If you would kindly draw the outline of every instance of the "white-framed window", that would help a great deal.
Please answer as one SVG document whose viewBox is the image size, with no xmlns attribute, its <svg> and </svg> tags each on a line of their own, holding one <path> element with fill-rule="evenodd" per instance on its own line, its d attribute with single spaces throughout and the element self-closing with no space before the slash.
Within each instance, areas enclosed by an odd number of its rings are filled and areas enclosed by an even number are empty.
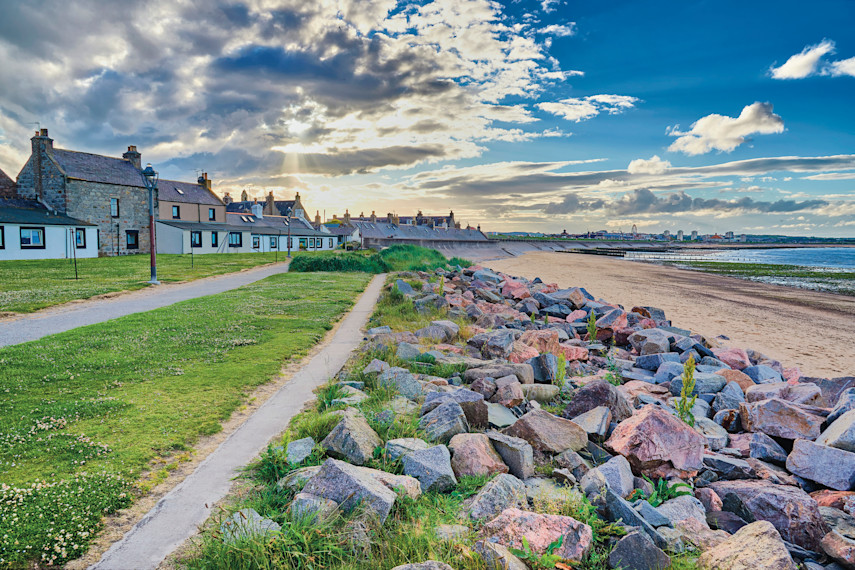
<svg viewBox="0 0 855 570">
<path fill-rule="evenodd" d="M 334 247 L 333 242 L 333 238 L 329 238 L 328 241 L 328 247 L 332 249 Z"/>
<path fill-rule="evenodd" d="M 190 231 L 190 244 L 192 248 L 202 248 L 202 231 Z"/>
<path fill-rule="evenodd" d="M 75 228 L 74 232 L 75 238 L 75 244 L 76 248 L 81 249 L 86 249 L 86 232 L 85 228 Z"/>
<path fill-rule="evenodd" d="M 22 249 L 44 249 L 45 247 L 44 233 L 45 233 L 44 227 L 20 227 L 20 244 Z"/>
<path fill-rule="evenodd" d="M 269 240 L 270 245 L 270 249 L 277 249 L 278 246 L 277 241 L 277 237 L 270 237 Z"/>
<path fill-rule="evenodd" d="M 260 247 L 260 236 L 252 236 L 252 245 L 253 249 L 259 249 Z"/>
<path fill-rule="evenodd" d="M 309 238 L 309 247 L 310 249 L 314 249 L 316 246 L 315 238 Z"/>
</svg>

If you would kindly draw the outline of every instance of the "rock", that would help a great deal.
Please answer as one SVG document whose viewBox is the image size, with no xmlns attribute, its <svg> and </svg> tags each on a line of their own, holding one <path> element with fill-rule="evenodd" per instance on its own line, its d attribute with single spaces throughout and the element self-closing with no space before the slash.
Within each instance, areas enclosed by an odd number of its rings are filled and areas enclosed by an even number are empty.
<svg viewBox="0 0 855 570">
<path fill-rule="evenodd" d="M 445 563 L 437 561 L 430 560 L 420 563 L 410 563 L 394 567 L 392 570 L 453 570 L 455 569 Z"/>
<path fill-rule="evenodd" d="M 402 463 L 404 474 L 416 478 L 420 483 L 422 492 L 436 491 L 440 492 L 449 490 L 458 483 L 451 465 L 451 457 L 448 448 L 442 444 L 423 450 L 413 451 L 403 456 Z"/>
<path fill-rule="evenodd" d="M 824 378 L 812 378 L 804 377 L 799 380 L 804 381 L 809 381 L 819 386 L 822 391 L 822 396 L 816 405 L 824 407 L 834 407 L 847 389 L 855 387 L 855 376 L 848 376 L 828 379 Z"/>
<path fill-rule="evenodd" d="M 646 500 L 640 499 L 635 504 L 634 508 L 648 523 L 654 527 L 666 526 L 671 528 L 672 524 L 670 519 L 662 514 Z"/>
<path fill-rule="evenodd" d="M 816 500 L 820 507 L 831 507 L 842 511 L 852 516 L 855 511 L 855 492 L 847 491 L 836 491 L 825 489 L 811 493 L 810 496 Z"/>
<path fill-rule="evenodd" d="M 695 418 L 695 424 L 694 429 L 706 438 L 707 445 L 711 450 L 716 451 L 727 446 L 729 437 L 727 430 L 714 421 L 705 417 Z"/>
<path fill-rule="evenodd" d="M 717 546 L 703 553 L 698 560 L 698 565 L 702 568 L 713 570 L 798 570 L 777 530 L 772 524 L 766 521 L 758 521 L 747 525 L 740 529 L 732 536 Z"/>
<path fill-rule="evenodd" d="M 390 365 L 381 360 L 373 359 L 363 370 L 363 374 L 367 375 L 378 374 L 390 369 Z"/>
<path fill-rule="evenodd" d="M 752 479 L 757 476 L 749 463 L 744 460 L 719 454 L 705 454 L 703 458 L 704 466 L 715 473 L 722 480 Z"/>
<path fill-rule="evenodd" d="M 745 460 L 751 467 L 755 474 L 756 478 L 762 479 L 774 484 L 795 486 L 799 485 L 795 478 L 782 468 L 760 460 L 750 457 Z"/>
<path fill-rule="evenodd" d="M 718 545 L 728 539 L 730 535 L 724 531 L 710 529 L 706 521 L 700 521 L 691 517 L 677 522 L 676 521 L 674 529 L 678 534 L 682 543 L 694 545 L 697 550 L 705 551 Z"/>
<path fill-rule="evenodd" d="M 366 333 L 369 335 L 374 335 L 386 333 L 393 333 L 391 327 L 387 326 L 382 326 L 378 327 L 374 327 L 367 330 Z"/>
<path fill-rule="evenodd" d="M 481 352 L 485 359 L 498 358 L 507 358 L 511 353 L 513 349 L 514 339 L 512 332 L 506 329 L 499 330 L 486 333 L 481 333 L 486 335 L 486 340 L 481 348 Z"/>
<path fill-rule="evenodd" d="M 502 278 L 497 274 L 491 270 L 483 268 L 475 271 L 472 276 L 472 279 L 482 281 L 489 283 L 493 283 L 497 284 L 501 282 Z"/>
<path fill-rule="evenodd" d="M 507 465 L 509 472 L 513 475 L 522 480 L 532 477 L 534 473 L 533 450 L 532 446 L 525 440 L 496 432 L 489 432 L 487 435 L 496 451 L 502 459 L 503 463 Z"/>
<path fill-rule="evenodd" d="M 317 474 L 320 469 L 320 466 L 310 466 L 295 470 L 280 479 L 277 483 L 277 488 L 278 488 L 284 491 L 300 491 L 308 481 Z"/>
<path fill-rule="evenodd" d="M 390 403 L 390 407 L 393 413 L 400 415 L 407 415 L 419 409 L 419 406 L 407 398 L 402 396 L 394 396 Z"/>
<path fill-rule="evenodd" d="M 247 508 L 236 512 L 222 523 L 220 530 L 222 535 L 223 542 L 230 544 L 234 543 L 246 538 L 255 537 L 266 537 L 278 533 L 281 529 L 280 525 L 269 519 L 262 517 L 258 512 L 251 508 Z"/>
<path fill-rule="evenodd" d="M 712 408 L 716 413 L 725 409 L 738 409 L 740 403 L 745 402 L 745 396 L 740 386 L 735 382 L 728 382 L 722 390 L 716 394 L 712 404 Z"/>
<path fill-rule="evenodd" d="M 500 404 L 492 403 L 487 403 L 488 417 L 488 425 L 495 428 L 502 429 L 510 426 L 518 420 L 517 416 L 507 408 Z"/>
<path fill-rule="evenodd" d="M 689 518 L 693 518 L 707 526 L 706 519 L 706 512 L 704 506 L 698 499 L 691 495 L 682 495 L 669 500 L 660 505 L 656 509 L 659 514 L 671 521 L 672 525 L 680 521 L 683 521 Z"/>
<path fill-rule="evenodd" d="M 855 484 L 855 453 L 800 439 L 794 442 L 792 450 L 786 461 L 786 467 L 791 473 L 835 490 L 842 491 L 851 490 Z"/>
<path fill-rule="evenodd" d="M 816 501 L 799 488 L 790 486 L 772 484 L 765 481 L 719 481 L 711 483 L 710 487 L 719 495 L 723 503 L 723 510 L 733 512 L 749 522 L 764 520 L 771 522 L 786 541 L 811 550 L 818 550 L 821 539 L 827 531 L 827 526 L 822 518 Z"/>
<path fill-rule="evenodd" d="M 737 515 L 731 512 L 718 510 L 719 511 L 708 512 L 706 516 L 706 521 L 710 528 L 718 530 L 723 530 L 729 534 L 733 534 L 741 528 L 747 525 L 747 522 Z"/>
<path fill-rule="evenodd" d="M 721 410 L 715 414 L 713 421 L 724 428 L 727 431 L 732 434 L 737 431 L 741 431 L 741 419 L 738 410 Z"/>
<path fill-rule="evenodd" d="M 667 548 L 667 543 L 662 534 L 658 531 L 630 505 L 627 501 L 620 497 L 614 492 L 610 490 L 606 490 L 605 496 L 606 508 L 606 514 L 609 521 L 614 522 L 621 522 L 625 526 L 630 526 L 639 527 L 659 548 Z"/>
<path fill-rule="evenodd" d="M 608 431 L 612 420 L 611 412 L 608 407 L 600 406 L 573 418 L 570 420 L 578 425 L 590 435 L 588 436 L 604 437 Z"/>
<path fill-rule="evenodd" d="M 460 328 L 458 324 L 453 321 L 447 320 L 435 320 L 430 323 L 431 326 L 437 326 L 441 327 L 445 329 L 447 333 L 447 337 L 446 337 L 449 341 L 454 339 L 459 333 Z"/>
<path fill-rule="evenodd" d="M 587 384 L 574 393 L 572 399 L 561 415 L 566 418 L 575 417 L 601 406 L 608 407 L 615 421 L 620 422 L 632 416 L 634 410 L 624 394 L 616 387 L 604 380 L 596 380 Z"/>
<path fill-rule="evenodd" d="M 741 403 L 740 408 L 740 413 L 743 429 L 750 432 L 762 432 L 770 436 L 788 439 L 806 439 L 815 440 L 820 434 L 820 428 L 825 418 L 810 413 L 791 403 L 780 399 L 774 398 L 752 403 Z"/>
<path fill-rule="evenodd" d="M 587 443 L 587 434 L 581 427 L 569 420 L 560 418 L 542 410 L 532 410 L 521 417 L 511 426 L 505 430 L 504 434 L 523 439 L 529 442 L 534 449 L 547 453 L 556 454 L 569 449 L 576 451 L 585 447 Z"/>
<path fill-rule="evenodd" d="M 462 408 L 457 402 L 447 402 L 439 406 L 419 419 L 419 426 L 427 435 L 430 440 L 445 444 L 447 444 L 453 436 L 459 433 L 465 433 L 469 431 L 469 426 Z"/>
<path fill-rule="evenodd" d="M 520 386 L 526 399 L 536 401 L 542 403 L 547 403 L 557 397 L 560 391 L 560 387 L 556 385 L 546 384 L 529 384 Z"/>
<path fill-rule="evenodd" d="M 481 532 L 488 540 L 494 539 L 499 543 L 509 547 L 522 548 L 522 537 L 526 537 L 532 551 L 539 554 L 545 553 L 548 546 L 563 536 L 563 544 L 553 552 L 562 558 L 577 562 L 581 561 L 591 549 L 593 541 L 593 534 L 590 527 L 570 517 L 558 515 L 541 514 L 524 511 L 510 507 L 485 525 Z"/>
<path fill-rule="evenodd" d="M 400 438 L 387 441 L 385 447 L 388 457 L 393 460 L 400 458 L 409 453 L 416 451 L 428 449 L 431 446 L 426 442 L 417 438 Z"/>
<path fill-rule="evenodd" d="M 605 444 L 606 448 L 627 458 L 634 469 L 653 477 L 681 476 L 685 477 L 694 476 L 702 467 L 702 460 L 705 438 L 670 413 L 654 405 L 647 405 L 632 417 L 618 424 Z"/>
<path fill-rule="evenodd" d="M 680 357 L 678 353 L 668 352 L 660 353 L 644 355 L 638 357 L 635 362 L 635 366 L 644 369 L 652 371 L 657 371 L 661 365 L 667 362 L 680 363 Z"/>
<path fill-rule="evenodd" d="M 421 351 L 418 346 L 405 342 L 401 342 L 397 347 L 395 356 L 401 360 L 413 360 L 421 355 Z"/>
<path fill-rule="evenodd" d="M 749 402 L 756 402 L 767 399 L 772 398 L 788 399 L 787 396 L 789 394 L 790 386 L 787 382 L 773 382 L 764 384 L 756 384 L 748 388 L 745 393 L 745 400 Z"/>
<path fill-rule="evenodd" d="M 377 381 L 379 386 L 391 387 L 397 390 L 399 394 L 407 398 L 412 399 L 422 395 L 422 386 L 407 369 L 394 367 L 381 373 Z"/>
<path fill-rule="evenodd" d="M 690 395 L 696 395 L 720 392 L 725 386 L 727 382 L 725 378 L 719 374 L 711 373 L 695 372 L 694 378 L 695 380 L 695 387 Z M 677 397 L 681 396 L 683 380 L 683 375 L 674 377 L 671 381 L 670 388 L 671 394 Z"/>
<path fill-rule="evenodd" d="M 719 369 L 715 373 L 724 377 L 727 382 L 735 382 L 742 389 L 743 393 L 751 386 L 755 384 L 751 378 L 742 372 L 737 370 L 723 369 Z"/>
<path fill-rule="evenodd" d="M 794 403 L 811 405 L 816 403 L 822 395 L 821 389 L 813 383 L 800 383 L 795 385 L 791 385 L 786 399 Z"/>
<path fill-rule="evenodd" d="M 634 490 L 634 483 L 632 471 L 629 462 L 623 457 L 618 455 L 596 468 L 589 470 L 582 478 L 580 484 L 584 493 L 589 496 L 599 494 L 601 487 L 606 486 L 624 499 Z"/>
<path fill-rule="evenodd" d="M 335 459 L 328 459 L 315 476 L 306 483 L 302 492 L 335 501 L 343 511 L 348 511 L 360 504 L 364 505 L 378 517 L 380 523 L 384 522 L 389 513 L 396 498 L 397 494 L 371 475 L 372 470 L 360 468 Z"/>
<path fill-rule="evenodd" d="M 401 293 L 405 295 L 414 295 L 415 291 L 412 286 L 405 281 L 401 279 L 397 279 L 395 284 L 395 288 Z"/>
<path fill-rule="evenodd" d="M 344 413 L 341 420 L 325 439 L 321 442 L 321 446 L 331 455 L 345 460 L 356 465 L 362 465 L 372 458 L 375 448 L 384 444 L 380 438 L 358 411 L 352 408 L 347 408 Z"/>
<path fill-rule="evenodd" d="M 496 392 L 491 399 L 491 402 L 500 404 L 509 408 L 518 406 L 524 401 L 525 397 L 521 385 L 515 376 L 507 376 L 496 380 Z"/>
<path fill-rule="evenodd" d="M 855 408 L 854 410 L 839 415 L 817 439 L 816 443 L 836 448 L 850 452 L 855 452 Z"/>
<path fill-rule="evenodd" d="M 489 400 L 496 393 L 496 386 L 494 378 L 484 377 L 476 380 L 470 385 L 470 390 L 482 394 L 484 400 Z"/>
<path fill-rule="evenodd" d="M 832 530 L 822 539 L 821 546 L 823 552 L 833 559 L 841 563 L 847 568 L 851 568 L 855 567 L 855 540 L 836 531 Z"/>
<path fill-rule="evenodd" d="M 292 516 L 297 517 L 305 517 L 312 516 L 319 519 L 328 517 L 337 511 L 338 507 L 337 503 L 329 499 L 306 493 L 298 493 L 293 499 L 289 507 Z"/>
<path fill-rule="evenodd" d="M 855 409 L 855 388 L 848 388 L 842 392 L 832 410 L 829 414 L 826 420 L 829 424 L 835 422 L 839 417 L 848 412 Z M 820 402 L 816 402 L 816 405 L 821 405 Z"/>
<path fill-rule="evenodd" d="M 461 433 L 452 437 L 449 443 L 449 447 L 452 453 L 451 466 L 457 478 L 467 475 L 487 475 L 495 473 L 508 473 L 508 467 L 502 460 L 501 456 L 497 453 L 487 434 L 467 433 Z"/>
<path fill-rule="evenodd" d="M 528 566 L 510 552 L 508 548 L 500 544 L 494 543 L 487 541 L 477 541 L 474 546 L 475 551 L 481 556 L 486 566 L 487 570 L 528 570 Z"/>
<path fill-rule="evenodd" d="M 779 372 L 768 366 L 760 364 L 744 368 L 742 372 L 748 376 L 757 384 L 763 384 L 773 382 L 779 382 L 783 381 L 783 377 Z"/>
<path fill-rule="evenodd" d="M 783 465 L 787 458 L 787 454 L 781 446 L 769 436 L 761 432 L 756 433 L 738 434 L 730 435 L 729 446 L 738 450 L 743 458 L 748 457 Z"/>
<path fill-rule="evenodd" d="M 526 485 L 516 477 L 506 474 L 500 474 L 486 484 L 475 496 L 469 507 L 469 516 L 474 520 L 486 519 L 496 516 L 507 508 L 518 507 L 522 508 L 527 507 Z"/>
<path fill-rule="evenodd" d="M 417 312 L 421 314 L 428 314 L 432 312 L 447 310 L 449 306 L 448 302 L 445 298 L 435 294 L 429 294 L 421 298 L 414 300 L 414 307 Z"/>
<path fill-rule="evenodd" d="M 540 383 L 551 384 L 556 381 L 558 373 L 558 359 L 555 354 L 549 353 L 543 353 L 527 362 L 532 366 L 534 377 L 534 381 Z"/>
<path fill-rule="evenodd" d="M 641 355 L 664 353 L 670 351 L 670 342 L 669 335 L 660 329 L 646 329 L 632 334 L 628 339 L 633 348 Z"/>
<path fill-rule="evenodd" d="M 694 491 L 694 496 L 703 504 L 704 508 L 707 513 L 721 511 L 722 507 L 722 501 L 715 491 L 707 487 L 697 488 Z"/>
<path fill-rule="evenodd" d="M 470 531 L 468 526 L 456 524 L 441 524 L 436 527 L 435 532 L 438 539 L 442 541 L 452 541 L 466 536 Z"/>
<path fill-rule="evenodd" d="M 463 410 L 470 427 L 487 427 L 488 417 L 488 410 L 486 402 L 484 402 L 482 394 L 462 388 L 446 392 L 436 392 L 427 394 L 426 398 L 421 410 L 421 414 L 423 415 L 431 411 L 443 403 L 452 402 L 457 402 Z"/>
<path fill-rule="evenodd" d="M 310 437 L 306 437 L 289 443 L 286 448 L 286 457 L 289 464 L 295 465 L 301 463 L 310 456 L 315 445 L 315 441 Z"/>
<path fill-rule="evenodd" d="M 529 384 L 534 383 L 534 373 L 531 365 L 526 363 L 504 363 L 467 369 L 464 373 L 463 378 L 467 383 L 472 383 L 481 378 L 489 377 L 494 379 L 503 377 L 511 374 L 515 375 L 521 384 Z"/>
<path fill-rule="evenodd" d="M 559 350 L 558 346 L 560 341 L 557 329 L 545 329 L 543 330 L 527 330 L 520 337 L 519 342 L 535 349 L 540 353 L 549 353 L 554 355 Z"/>
<path fill-rule="evenodd" d="M 740 371 L 752 365 L 751 361 L 746 351 L 740 348 L 723 348 L 721 349 L 713 349 L 713 353 L 717 359 L 723 362 L 732 368 Z"/>
<path fill-rule="evenodd" d="M 669 556 L 654 544 L 646 534 L 638 531 L 633 531 L 620 538 L 609 556 L 609 567 L 614 569 L 631 570 L 659 570 L 667 568 L 672 564 Z"/>
<path fill-rule="evenodd" d="M 368 395 L 364 392 L 349 385 L 341 385 L 346 395 L 344 397 L 332 399 L 330 405 L 335 406 L 345 405 L 346 406 L 354 406 L 367 399 L 368 399 Z"/>
</svg>

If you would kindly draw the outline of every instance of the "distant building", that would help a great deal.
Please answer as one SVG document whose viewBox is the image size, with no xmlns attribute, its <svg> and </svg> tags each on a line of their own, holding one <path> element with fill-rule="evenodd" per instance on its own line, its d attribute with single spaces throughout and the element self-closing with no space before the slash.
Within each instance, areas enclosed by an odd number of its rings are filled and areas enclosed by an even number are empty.
<svg viewBox="0 0 855 570">
<path fill-rule="evenodd" d="M 698 232 L 697 230 L 693 230 L 691 233 L 691 240 L 693 241 L 697 241 L 698 239 Z"/>
<path fill-rule="evenodd" d="M 676 240 L 680 242 L 684 241 L 684 234 L 683 230 L 679 230 L 677 233 L 676 238 Z"/>
<path fill-rule="evenodd" d="M 730 239 L 730 240 L 734 239 L 734 233 L 733 231 L 729 231 L 725 233 L 725 239 Z"/>
<path fill-rule="evenodd" d="M 665 230 L 662 235 L 665 240 L 670 240 L 671 238 L 670 230 Z"/>
<path fill-rule="evenodd" d="M 273 192 L 269 192 L 263 203 L 263 214 L 269 216 L 281 216 L 285 217 L 290 216 L 301 218 L 306 222 L 310 221 L 308 217 L 307 212 L 301 201 L 300 193 L 298 191 L 293 200 L 275 200 Z M 252 205 L 260 203 L 257 199 L 251 200 L 247 197 L 247 192 L 244 190 L 241 197 L 241 201 L 234 201 L 229 193 L 225 193 L 223 200 L 229 213 L 252 213 Z"/>
<path fill-rule="evenodd" d="M 10 178 L 6 173 L 0 170 L 0 198 L 14 198 L 17 196 L 16 191 L 16 185 L 15 181 Z"/>
</svg>

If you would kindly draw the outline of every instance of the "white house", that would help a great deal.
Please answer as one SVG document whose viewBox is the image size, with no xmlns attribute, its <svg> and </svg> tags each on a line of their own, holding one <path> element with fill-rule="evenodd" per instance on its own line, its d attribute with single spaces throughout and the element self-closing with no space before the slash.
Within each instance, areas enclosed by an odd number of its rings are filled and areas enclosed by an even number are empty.
<svg viewBox="0 0 855 570">
<path fill-rule="evenodd" d="M 81 221 L 48 210 L 38 202 L 18 199 L 0 199 L 0 260 L 17 260 L 89 258 L 98 257 L 98 229 L 96 225 Z"/>
</svg>

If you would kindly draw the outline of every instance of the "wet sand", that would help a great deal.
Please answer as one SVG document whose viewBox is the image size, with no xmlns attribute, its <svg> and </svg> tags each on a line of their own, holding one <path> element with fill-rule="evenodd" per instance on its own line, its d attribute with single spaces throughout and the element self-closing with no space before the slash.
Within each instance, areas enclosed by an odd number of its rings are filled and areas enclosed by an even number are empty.
<svg viewBox="0 0 855 570">
<path fill-rule="evenodd" d="M 486 266 L 505 273 L 530 278 L 539 277 L 547 282 L 556 282 L 562 287 L 578 286 L 586 288 L 595 297 L 623 305 L 627 309 L 640 305 L 661 307 L 675 326 L 690 329 L 710 339 L 725 334 L 730 340 L 718 340 L 723 345 L 755 349 L 782 362 L 785 367 L 798 366 L 803 375 L 826 377 L 855 375 L 855 297 L 764 284 L 728 277 L 601 256 L 566 253 L 535 252 L 504 259 L 481 262 Z"/>
</svg>

